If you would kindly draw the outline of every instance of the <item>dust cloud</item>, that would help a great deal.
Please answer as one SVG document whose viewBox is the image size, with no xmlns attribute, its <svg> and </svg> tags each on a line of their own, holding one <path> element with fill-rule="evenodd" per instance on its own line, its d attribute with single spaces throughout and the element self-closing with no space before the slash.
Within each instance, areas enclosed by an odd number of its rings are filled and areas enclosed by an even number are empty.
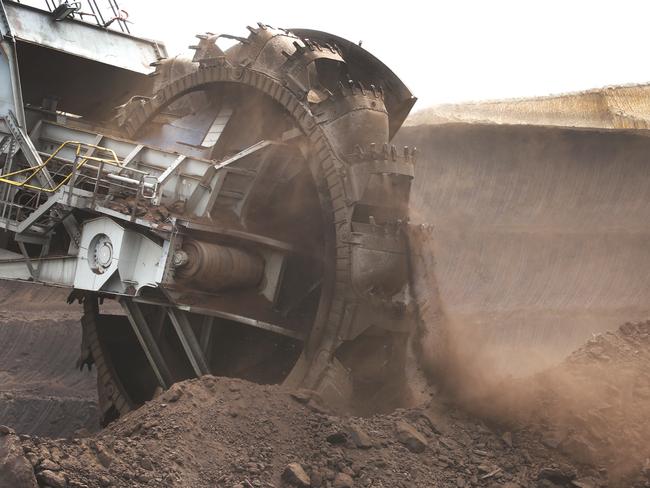
<svg viewBox="0 0 650 488">
<path fill-rule="evenodd" d="M 504 359 L 497 357 L 504 352 L 499 346 L 482 340 L 470 325 L 450 318 L 440 297 L 435 275 L 435 248 L 429 226 L 414 226 L 409 229 L 411 253 L 411 283 L 420 314 L 419 327 L 412 343 L 421 368 L 438 398 L 450 402 L 502 431 L 526 432 L 535 436 L 547 447 L 556 450 L 576 465 L 592 467 L 601 474 L 605 472 L 612 486 L 631 486 L 650 473 L 650 447 L 647 442 L 650 431 L 650 322 L 627 323 L 615 331 L 595 335 L 564 360 L 550 367 L 551 360 L 535 354 L 531 360 L 539 360 L 540 372 L 520 377 L 505 374 L 497 365 Z"/>
</svg>

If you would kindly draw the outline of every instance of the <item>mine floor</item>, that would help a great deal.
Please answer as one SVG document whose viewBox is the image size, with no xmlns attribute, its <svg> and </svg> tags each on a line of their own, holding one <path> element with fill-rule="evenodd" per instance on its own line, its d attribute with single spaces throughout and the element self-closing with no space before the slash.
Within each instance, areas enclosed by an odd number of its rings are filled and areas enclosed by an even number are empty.
<svg viewBox="0 0 650 488">
<path fill-rule="evenodd" d="M 294 486 L 329 487 L 577 487 L 582 488 L 648 486 L 650 411 L 650 323 L 624 324 L 618 331 L 595 336 L 562 363 L 526 379 L 487 378 L 476 369 L 457 370 L 458 380 L 446 391 L 430 391 L 431 399 L 419 406 L 362 418 L 331 414 L 312 393 L 210 376 L 177 384 L 136 411 L 97 432 L 94 374 L 74 369 L 80 339 L 76 308 L 63 306 L 58 292 L 27 288 L 5 297 L 2 314 L 0 364 L 0 424 L 0 487 L 49 486 L 54 488 L 109 487 L 220 487 L 237 488 Z M 24 312 L 9 311 L 9 306 L 24 305 Z"/>
</svg>

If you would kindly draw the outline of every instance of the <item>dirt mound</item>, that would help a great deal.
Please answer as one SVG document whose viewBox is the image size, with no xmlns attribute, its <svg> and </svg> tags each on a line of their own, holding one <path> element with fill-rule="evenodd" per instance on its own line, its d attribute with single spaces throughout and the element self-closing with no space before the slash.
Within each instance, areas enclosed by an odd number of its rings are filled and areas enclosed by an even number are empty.
<svg viewBox="0 0 650 488">
<path fill-rule="evenodd" d="M 470 410 L 492 420 L 505 428 L 523 429 L 530 433 L 537 433 L 542 443 L 567 455 L 576 463 L 601 466 L 607 471 L 611 482 L 619 486 L 648 486 L 650 447 L 647 441 L 650 435 L 650 322 L 626 323 L 616 331 L 596 335 L 559 365 L 530 378 L 492 385 L 493 392 L 480 399 L 475 398 Z"/>
<path fill-rule="evenodd" d="M 81 332 L 70 307 L 49 308 L 48 320 L 42 320 L 43 311 L 20 319 L 6 312 L 0 331 L 0 421 L 18 430 L 19 436 L 0 426 L 0 488 L 4 479 L 30 479 L 24 468 L 31 465 L 39 485 L 57 488 L 207 486 L 233 488 L 303 486 L 330 488 L 361 487 L 571 487 L 579 488 L 649 486 L 647 459 L 650 453 L 645 441 L 650 433 L 650 323 L 626 324 L 616 332 L 596 335 L 559 365 L 526 379 L 495 380 L 481 355 L 472 350 L 473 362 L 463 355 L 464 368 L 448 369 L 446 385 L 427 406 L 361 418 L 335 415 L 327 411 L 313 393 L 210 376 L 182 382 L 94 435 L 87 431 L 95 426 L 94 377 L 73 369 Z"/>
<path fill-rule="evenodd" d="M 22 445 L 42 484 L 45 471 L 57 473 L 71 487 L 94 486 L 263 487 L 296 486 L 329 487 L 398 487 L 531 486 L 553 479 L 568 486 L 571 481 L 595 473 L 581 472 L 566 464 L 565 457 L 536 440 L 513 433 L 491 430 L 451 406 L 434 404 L 422 409 L 399 410 L 391 414 L 362 418 L 339 417 L 328 414 L 308 391 L 291 392 L 277 386 L 262 386 L 238 380 L 208 376 L 179 383 L 140 409 L 127 415 L 93 437 L 63 440 L 22 437 Z"/>
</svg>

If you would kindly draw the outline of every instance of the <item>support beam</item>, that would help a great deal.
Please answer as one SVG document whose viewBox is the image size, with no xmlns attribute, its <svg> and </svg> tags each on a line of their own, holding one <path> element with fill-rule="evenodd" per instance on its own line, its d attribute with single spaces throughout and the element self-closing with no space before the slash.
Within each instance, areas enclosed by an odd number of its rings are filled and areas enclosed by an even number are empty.
<svg viewBox="0 0 650 488">
<path fill-rule="evenodd" d="M 187 158 L 187 156 L 183 155 L 179 155 L 175 161 L 158 177 L 158 183 L 160 186 L 164 185 L 167 181 Z"/>
<path fill-rule="evenodd" d="M 70 245 L 68 253 L 76 255 L 79 249 L 81 240 L 81 228 L 78 221 L 72 213 L 70 213 L 63 218 L 62 222 L 66 231 L 70 238 Z"/>
<path fill-rule="evenodd" d="M 197 340 L 186 313 L 180 310 L 173 308 L 169 308 L 168 311 L 170 318 L 193 369 L 197 377 L 202 376 L 210 372 L 201 347 Z"/>
<path fill-rule="evenodd" d="M 35 223 L 56 205 L 60 201 L 62 193 L 57 193 L 50 197 L 46 202 L 42 204 L 35 210 L 24 220 L 18 224 L 17 232 L 21 233 L 26 231 Z"/>
<path fill-rule="evenodd" d="M 263 140 L 241 151 L 222 162 L 218 163 L 207 168 L 200 182 L 196 187 L 186 203 L 186 211 L 193 213 L 198 216 L 202 216 L 212 208 L 218 196 L 225 174 L 223 170 L 234 163 L 266 149 L 275 146 L 283 144 L 273 141 Z"/>
<path fill-rule="evenodd" d="M 232 107 L 228 106 L 223 106 L 217 114 L 202 143 L 201 146 L 207 148 L 211 148 L 216 145 L 225 129 L 234 111 Z"/>
<path fill-rule="evenodd" d="M 202 350 L 207 358 L 211 357 L 210 356 L 210 351 L 211 341 L 214 324 L 215 317 L 206 315 L 203 319 L 201 326 L 200 345 Z"/>
<path fill-rule="evenodd" d="M 129 299 L 121 298 L 120 302 L 144 351 L 161 387 L 165 389 L 169 388 L 173 382 L 173 378 L 161 353 L 143 314 L 138 304 Z"/>
<path fill-rule="evenodd" d="M 152 73 L 155 69 L 150 65 L 167 56 L 166 49 L 162 43 L 133 36 L 88 22 L 71 19 L 60 22 L 54 22 L 49 12 L 22 3 L 13 2 L 5 4 L 7 16 L 12 25 L 16 39 L 41 47 L 54 50 L 145 75 Z"/>
<path fill-rule="evenodd" d="M 201 315 L 208 315 L 242 324 L 264 330 L 300 341 L 305 341 L 307 337 L 305 333 L 289 329 L 267 322 L 244 316 L 205 307 L 177 304 L 176 307 L 178 310 Z M 162 306 L 169 306 L 169 302 L 163 302 L 156 300 L 147 299 L 140 297 L 133 298 L 140 303 Z"/>
<path fill-rule="evenodd" d="M 131 152 L 126 156 L 122 162 L 123 168 L 121 168 L 118 172 L 118 174 L 122 174 L 125 170 L 135 159 L 145 146 L 141 144 L 135 146 Z"/>
<path fill-rule="evenodd" d="M 16 42 L 12 26 L 6 11 L 4 3 L 0 0 L 0 116 L 6 116 L 11 112 L 16 113 L 17 123 L 22 128 L 26 127 L 18 62 L 16 48 Z"/>
<path fill-rule="evenodd" d="M 210 315 L 218 318 L 222 318 L 267 331 L 280 335 L 301 341 L 306 341 L 305 333 L 289 329 L 273 324 L 252 318 L 218 310 L 211 309 L 204 307 L 199 307 L 183 305 L 179 305 L 178 308 L 187 310 L 197 314 Z"/>
<path fill-rule="evenodd" d="M 37 272 L 32 263 L 29 255 L 23 242 L 21 241 L 17 241 L 18 246 L 25 260 L 25 263 L 29 271 L 30 275 L 32 279 L 37 279 Z"/>
<path fill-rule="evenodd" d="M 30 138 L 24 131 L 20 125 L 19 121 L 13 111 L 10 111 L 3 119 L 10 133 L 17 142 L 22 151 L 25 158 L 31 167 L 35 168 L 43 165 L 43 161 Z M 42 187 L 54 187 L 54 183 L 46 167 L 42 167 L 36 177 Z"/>
</svg>

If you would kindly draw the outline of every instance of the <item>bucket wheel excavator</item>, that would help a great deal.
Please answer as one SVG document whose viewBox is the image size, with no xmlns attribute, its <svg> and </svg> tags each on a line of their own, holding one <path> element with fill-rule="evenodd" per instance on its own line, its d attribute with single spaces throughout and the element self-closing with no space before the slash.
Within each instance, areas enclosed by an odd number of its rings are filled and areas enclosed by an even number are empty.
<svg viewBox="0 0 650 488">
<path fill-rule="evenodd" d="M 198 34 L 193 58 L 168 58 L 162 45 L 124 33 L 122 17 L 109 25 L 87 21 L 74 3 L 68 16 L 2 0 L 2 41 L 0 105 L 0 226 L 4 229 L 0 259 L 0 277 L 71 288 L 71 298 L 83 303 L 83 343 L 79 365 L 96 365 L 102 424 L 106 424 L 183 379 L 213 374 L 314 390 L 329 404 L 343 406 L 356 396 L 370 401 L 400 383 L 414 312 L 409 294 L 408 257 L 404 228 L 408 220 L 409 194 L 417 150 L 389 144 L 416 99 L 392 72 L 358 45 L 327 33 L 301 29 L 278 29 L 260 23 L 245 36 Z"/>
</svg>

